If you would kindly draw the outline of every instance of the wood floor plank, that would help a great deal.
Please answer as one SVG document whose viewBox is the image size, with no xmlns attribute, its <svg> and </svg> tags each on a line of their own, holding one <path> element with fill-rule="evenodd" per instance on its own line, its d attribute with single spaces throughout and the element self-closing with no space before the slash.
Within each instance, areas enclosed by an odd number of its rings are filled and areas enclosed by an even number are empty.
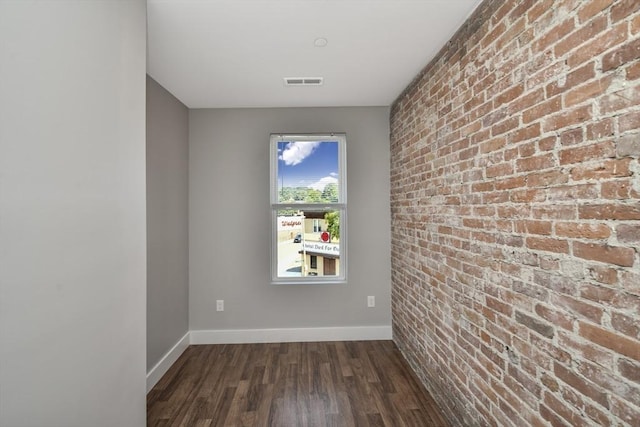
<svg viewBox="0 0 640 427">
<path fill-rule="evenodd" d="M 190 346 L 147 395 L 147 412 L 148 426 L 209 426 L 314 427 L 337 426 L 341 427 L 382 426 L 449 427 L 433 399 L 423 388 L 392 341 L 361 341 L 357 342 L 281 343 L 271 344 L 204 345 Z"/>
</svg>

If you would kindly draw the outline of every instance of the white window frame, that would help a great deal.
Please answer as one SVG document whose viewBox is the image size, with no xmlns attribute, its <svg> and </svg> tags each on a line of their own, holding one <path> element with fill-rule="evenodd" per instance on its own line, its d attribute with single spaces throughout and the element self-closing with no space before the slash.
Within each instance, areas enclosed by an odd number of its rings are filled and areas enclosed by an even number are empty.
<svg viewBox="0 0 640 427">
<path fill-rule="evenodd" d="M 347 225 L 347 181 L 346 158 L 346 134 L 342 133 L 312 134 L 270 134 L 270 185 L 271 223 L 272 230 L 271 237 L 271 283 L 277 285 L 289 284 L 294 285 L 303 284 L 307 285 L 324 284 L 343 284 L 347 282 L 347 242 L 348 238 Z M 293 209 L 304 211 L 311 211 L 334 210 L 340 212 L 339 275 L 333 276 L 278 277 L 278 238 L 277 223 L 278 211 Z M 278 143 L 290 141 L 334 141 L 338 143 L 338 203 L 279 203 L 278 178 Z"/>
</svg>

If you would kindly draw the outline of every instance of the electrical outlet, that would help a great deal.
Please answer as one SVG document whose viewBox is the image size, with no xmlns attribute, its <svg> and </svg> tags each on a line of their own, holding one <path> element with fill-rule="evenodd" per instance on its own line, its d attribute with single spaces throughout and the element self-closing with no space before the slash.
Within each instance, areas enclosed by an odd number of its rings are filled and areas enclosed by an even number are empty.
<svg viewBox="0 0 640 427">
<path fill-rule="evenodd" d="M 224 311 L 224 300 L 217 300 L 216 303 L 216 311 Z"/>
<path fill-rule="evenodd" d="M 369 308 L 374 307 L 375 307 L 375 296 L 368 296 L 367 299 L 367 305 Z"/>
</svg>

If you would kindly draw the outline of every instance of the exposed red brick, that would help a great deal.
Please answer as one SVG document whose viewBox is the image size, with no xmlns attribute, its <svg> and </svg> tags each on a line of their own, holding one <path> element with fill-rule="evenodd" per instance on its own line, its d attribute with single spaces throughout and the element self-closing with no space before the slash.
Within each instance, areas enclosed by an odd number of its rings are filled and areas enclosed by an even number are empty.
<svg viewBox="0 0 640 427">
<path fill-rule="evenodd" d="M 595 323 L 600 323 L 603 315 L 603 309 L 590 303 L 586 303 L 570 296 L 560 295 L 552 299 L 556 306 L 562 307 L 571 312 L 590 320 Z"/>
<path fill-rule="evenodd" d="M 640 63 L 632 63 L 625 68 L 625 71 L 626 79 L 630 81 L 636 80 L 640 78 Z M 640 20 L 639 18 L 638 22 L 639 28 L 638 26 L 638 31 L 640 31 Z"/>
<path fill-rule="evenodd" d="M 515 231 L 519 233 L 526 233 L 542 235 L 550 235 L 552 230 L 552 222 L 548 221 L 538 221 L 526 220 L 522 220 L 515 223 Z"/>
<path fill-rule="evenodd" d="M 524 84 L 519 84 L 508 89 L 498 95 L 494 99 L 494 109 L 501 105 L 508 103 L 514 100 L 520 96 L 524 91 Z"/>
<path fill-rule="evenodd" d="M 557 222 L 555 233 L 557 236 L 584 239 L 603 239 L 608 238 L 611 234 L 611 229 L 605 224 L 582 223 L 570 222 Z"/>
<path fill-rule="evenodd" d="M 603 138 L 607 138 L 614 135 L 613 126 L 613 119 L 607 118 L 602 120 L 595 122 L 587 124 L 586 129 L 586 137 L 590 140 L 598 140 Z"/>
<path fill-rule="evenodd" d="M 623 288 L 629 284 L 625 282 L 629 279 L 634 280 L 635 284 L 629 287 L 628 291 L 617 292 L 615 296 L 610 304 L 620 310 L 627 312 L 631 310 L 636 310 L 640 305 L 640 284 L 637 280 L 639 276 L 632 271 L 623 271 L 620 275 L 619 285 Z M 626 277 L 629 273 L 630 277 Z"/>
<path fill-rule="evenodd" d="M 535 2 L 534 6 L 530 9 L 527 15 L 528 20 L 533 23 L 539 19 L 544 13 L 549 11 L 555 0 L 541 0 Z"/>
<path fill-rule="evenodd" d="M 577 218 L 576 214 L 576 210 L 575 206 L 563 205 L 554 205 L 550 206 L 538 206 L 533 208 L 532 213 L 533 218 L 542 219 L 552 219 L 569 220 L 573 220 Z"/>
<path fill-rule="evenodd" d="M 596 56 L 608 50 L 613 46 L 623 43 L 627 38 L 627 34 L 628 32 L 626 23 L 623 22 L 601 33 L 590 39 L 579 49 L 573 51 L 567 60 L 567 64 L 571 67 L 576 67 L 586 62 L 591 60 Z"/>
<path fill-rule="evenodd" d="M 560 113 L 553 116 L 547 116 L 543 122 L 543 132 L 553 131 L 571 126 L 576 124 L 583 123 L 591 119 L 592 115 L 592 109 L 591 105 L 586 105 L 573 110 L 565 111 L 564 110 Z"/>
<path fill-rule="evenodd" d="M 640 294 L 640 272 L 626 271 L 622 271 L 619 275 L 619 284 L 621 288 L 626 290 L 635 294 Z"/>
<path fill-rule="evenodd" d="M 640 220 L 640 204 L 636 204 L 631 205 L 613 204 L 605 204 L 583 205 L 578 207 L 579 219 L 613 220 Z"/>
<path fill-rule="evenodd" d="M 497 39 L 500 35 L 504 33 L 506 29 L 506 25 L 502 22 L 500 22 L 498 26 L 497 26 L 488 34 L 482 39 L 481 43 L 481 47 L 484 49 L 486 48 Z"/>
<path fill-rule="evenodd" d="M 596 184 L 575 184 L 573 185 L 568 185 L 556 187 L 549 189 L 547 200 L 552 202 L 559 201 L 565 201 L 586 199 L 591 200 L 598 196 L 599 192 Z"/>
<path fill-rule="evenodd" d="M 543 103 L 536 105 L 529 109 L 523 112 L 522 117 L 523 123 L 529 123 L 533 121 L 547 116 L 551 113 L 556 112 L 561 110 L 562 104 L 562 96 L 557 96 Z"/>
<path fill-rule="evenodd" d="M 504 134 L 512 130 L 517 128 L 519 126 L 520 120 L 518 117 L 510 117 L 492 126 L 491 131 L 493 136 L 496 136 Z"/>
<path fill-rule="evenodd" d="M 532 250 L 536 250 L 552 252 L 559 253 L 568 253 L 569 249 L 569 245 L 566 240 L 562 240 L 549 238 L 533 237 L 528 237 L 526 240 L 526 246 Z"/>
<path fill-rule="evenodd" d="M 590 160 L 603 158 L 606 157 L 615 157 L 615 144 L 611 140 L 602 142 L 586 146 L 566 149 L 559 152 L 560 162 L 561 165 L 580 163 Z"/>
<path fill-rule="evenodd" d="M 486 296 L 486 303 L 488 307 L 494 310 L 507 316 L 511 316 L 513 310 L 511 306 L 489 296 Z"/>
<path fill-rule="evenodd" d="M 555 413 L 551 418 L 546 418 L 551 414 L 544 414 L 545 418 L 549 420 L 554 427 L 559 426 L 575 426 L 580 425 L 581 417 L 571 405 L 563 404 L 565 403 L 549 393 L 545 393 L 544 398 L 544 403 Z M 565 421 L 560 420 L 556 415 L 557 414 L 565 420 Z"/>
<path fill-rule="evenodd" d="M 430 388 L 455 425 L 607 426 L 632 425 L 640 418 L 640 326 L 636 316 L 640 300 L 640 260 L 639 256 L 640 188 L 637 184 L 640 156 L 640 57 L 637 52 L 640 29 L 640 8 L 628 0 L 493 0 L 482 2 L 453 38 L 394 103 L 390 114 L 392 311 L 394 339 L 405 356 Z"/>
<path fill-rule="evenodd" d="M 616 284 L 618 279 L 617 276 L 617 270 L 612 268 L 595 265 L 590 267 L 591 277 L 595 280 L 601 283 L 606 284 Z"/>
<path fill-rule="evenodd" d="M 617 238 L 620 243 L 628 243 L 635 244 L 640 243 L 640 224 L 621 224 L 616 227 L 616 234 Z"/>
<path fill-rule="evenodd" d="M 539 136 L 540 136 L 540 123 L 534 123 L 534 124 L 525 128 L 519 129 L 508 135 L 509 142 L 513 144 L 521 141 L 530 140 Z"/>
<path fill-rule="evenodd" d="M 601 180 L 613 178 L 631 176 L 632 172 L 630 170 L 630 159 L 616 159 L 614 160 L 606 160 L 574 167 L 570 171 L 571 178 L 575 181 L 588 180 Z"/>
<path fill-rule="evenodd" d="M 593 0 L 585 3 L 578 11 L 578 16 L 582 24 L 601 12 L 612 4 L 614 0 Z"/>
<path fill-rule="evenodd" d="M 569 315 L 549 307 L 545 305 L 536 304 L 535 311 L 539 316 L 547 321 L 552 324 L 563 328 L 570 331 L 573 330 L 573 318 Z"/>
<path fill-rule="evenodd" d="M 629 267 L 633 266 L 635 253 L 633 249 L 622 247 L 615 247 L 604 244 L 584 243 L 576 241 L 577 242 L 573 242 L 573 254 L 578 257 L 590 260 L 593 260 L 625 267 Z"/>
<path fill-rule="evenodd" d="M 640 361 L 640 341 L 629 338 L 612 332 L 597 326 L 581 321 L 579 324 L 579 334 L 583 337 L 598 345 L 612 350 L 621 355 L 629 357 L 637 361 Z"/>
<path fill-rule="evenodd" d="M 514 114 L 529 109 L 540 102 L 544 100 L 545 97 L 543 88 L 539 88 L 516 99 L 508 105 L 508 114 Z M 529 116 L 530 121 L 534 120 L 536 113 L 530 112 L 531 116 Z M 559 98 L 555 98 L 555 102 L 559 102 L 562 100 L 558 97 Z"/>
<path fill-rule="evenodd" d="M 631 194 L 632 184 L 630 180 L 618 180 L 614 181 L 604 182 L 601 185 L 601 197 L 604 199 L 627 199 L 631 198 Z"/>
<path fill-rule="evenodd" d="M 484 142 L 480 145 L 480 153 L 489 153 L 498 150 L 502 148 L 506 145 L 506 139 L 503 137 L 497 137 Z"/>
<path fill-rule="evenodd" d="M 514 177 L 495 181 L 494 185 L 496 190 L 503 190 L 522 187 L 525 186 L 526 180 L 525 176 L 517 176 L 519 177 Z"/>
<path fill-rule="evenodd" d="M 570 35 L 555 45 L 554 50 L 556 57 L 560 57 L 569 51 L 576 48 L 595 36 L 597 34 L 603 31 L 607 28 L 607 19 L 604 15 L 589 22 L 575 31 Z"/>
<path fill-rule="evenodd" d="M 579 127 L 562 131 L 560 135 L 560 141 L 563 146 L 569 146 L 583 143 L 585 139 L 584 138 L 584 131 L 582 127 Z"/>
<path fill-rule="evenodd" d="M 625 88 L 598 98 L 599 106 L 602 113 L 609 114 L 621 111 L 637 105 L 640 103 L 640 85 L 636 86 Z"/>
<path fill-rule="evenodd" d="M 540 140 L 538 140 L 538 144 L 539 150 L 544 151 L 549 151 L 555 148 L 557 139 L 554 135 L 553 137 L 547 137 Z"/>
<path fill-rule="evenodd" d="M 595 64 L 593 62 L 583 65 L 579 68 L 574 70 L 567 74 L 562 74 L 552 83 L 546 86 L 545 90 L 547 98 L 550 98 L 569 89 L 574 87 L 595 77 Z"/>
<path fill-rule="evenodd" d="M 604 369 L 613 370 L 614 362 L 614 358 L 612 352 L 599 346 L 593 345 L 594 344 L 577 336 L 571 331 L 558 334 L 558 344 L 572 354 L 573 360 L 582 358 L 598 364 Z"/>
<path fill-rule="evenodd" d="M 626 359 L 620 359 L 618 362 L 618 369 L 622 376 L 636 383 L 640 384 L 640 364 Z"/>
<path fill-rule="evenodd" d="M 632 131 L 636 130 L 640 128 L 640 111 L 633 111 L 622 115 L 618 117 L 618 127 L 620 134 L 628 131 Z"/>
<path fill-rule="evenodd" d="M 515 317 L 516 321 L 521 324 L 547 338 L 553 338 L 554 334 L 554 330 L 553 326 L 526 314 L 519 311 L 515 311 Z"/>
<path fill-rule="evenodd" d="M 640 339 L 640 320 L 637 319 L 618 312 L 611 313 L 611 324 L 615 330 L 633 338 Z"/>
<path fill-rule="evenodd" d="M 516 163 L 517 170 L 520 172 L 532 171 L 536 171 L 550 168 L 555 165 L 555 160 L 552 154 L 546 154 L 538 156 L 521 159 L 518 159 Z"/>
<path fill-rule="evenodd" d="M 625 421 L 628 425 L 632 425 L 636 424 L 638 419 L 640 419 L 640 412 L 637 408 L 623 400 L 612 396 L 612 404 L 611 413 L 619 419 Z"/>
<path fill-rule="evenodd" d="M 500 163 L 502 164 L 493 165 L 486 168 L 486 174 L 487 178 L 494 178 L 500 176 L 509 175 L 513 173 L 513 165 L 510 163 Z"/>
<path fill-rule="evenodd" d="M 545 404 L 540 404 L 540 413 L 543 418 L 549 422 L 552 427 L 567 427 L 568 424 L 561 419 L 558 415 Z M 544 394 L 547 396 L 547 393 Z M 550 398 L 553 399 L 553 397 Z"/>
<path fill-rule="evenodd" d="M 640 57 L 640 39 L 637 39 L 620 47 L 616 50 L 605 55 L 602 60 L 602 70 L 605 72 L 618 67 Z"/>
<path fill-rule="evenodd" d="M 640 4 L 635 0 L 617 0 L 611 9 L 611 18 L 614 22 L 617 21 L 622 20 L 632 15 L 632 13 L 637 12 L 640 8 Z"/>
<path fill-rule="evenodd" d="M 574 30 L 575 26 L 574 19 L 570 18 L 560 23 L 551 29 L 534 43 L 533 42 L 532 48 L 534 52 L 538 52 L 543 51 L 556 42 Z"/>
<path fill-rule="evenodd" d="M 638 34 L 636 33 L 640 32 L 640 15 L 637 16 L 631 20 L 630 26 L 630 30 L 633 35 Z"/>
<path fill-rule="evenodd" d="M 598 80 L 592 81 L 569 91 L 563 96 L 565 109 L 584 102 L 591 102 L 591 100 L 605 93 L 609 88 L 613 80 L 613 76 L 608 76 Z"/>
<path fill-rule="evenodd" d="M 547 187 L 547 186 L 563 184 L 567 183 L 569 179 L 568 175 L 559 170 L 552 170 L 538 173 L 532 172 L 527 175 L 527 186 L 532 187 Z"/>
<path fill-rule="evenodd" d="M 558 378 L 559 378 L 564 382 L 580 393 L 590 398 L 605 408 L 609 408 L 607 394 L 594 384 L 579 376 L 561 364 L 556 362 L 554 365 L 554 372 Z"/>
</svg>

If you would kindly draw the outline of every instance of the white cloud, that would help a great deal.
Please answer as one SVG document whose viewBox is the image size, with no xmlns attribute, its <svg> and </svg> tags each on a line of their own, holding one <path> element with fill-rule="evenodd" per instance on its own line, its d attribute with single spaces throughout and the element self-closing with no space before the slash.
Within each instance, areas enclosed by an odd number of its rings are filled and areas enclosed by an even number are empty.
<svg viewBox="0 0 640 427">
<path fill-rule="evenodd" d="M 308 187 L 316 190 L 323 191 L 326 185 L 332 183 L 338 183 L 338 179 L 333 176 L 328 176 L 322 178 L 318 181 L 312 184 L 308 185 Z"/>
<path fill-rule="evenodd" d="M 287 144 L 281 154 L 280 159 L 284 161 L 286 165 L 290 166 L 299 164 L 306 158 L 314 152 L 316 148 L 320 143 L 320 141 L 295 141 Z"/>
</svg>

